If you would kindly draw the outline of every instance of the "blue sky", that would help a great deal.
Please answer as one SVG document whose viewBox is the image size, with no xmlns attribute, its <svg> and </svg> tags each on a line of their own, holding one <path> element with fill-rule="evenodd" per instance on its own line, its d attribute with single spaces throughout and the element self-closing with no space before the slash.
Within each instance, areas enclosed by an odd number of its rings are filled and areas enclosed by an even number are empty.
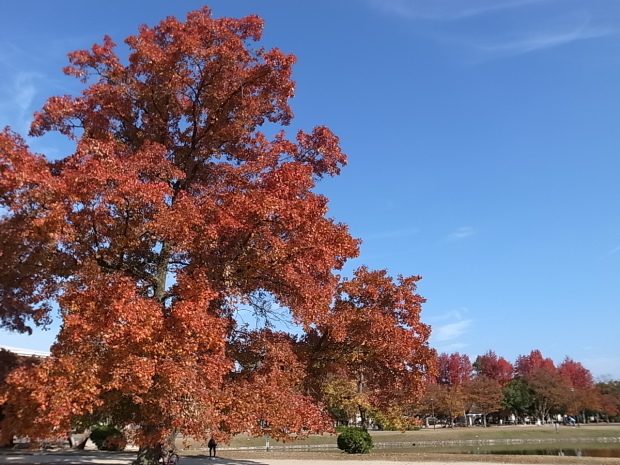
<svg viewBox="0 0 620 465">
<path fill-rule="evenodd" d="M 361 257 L 348 264 L 347 271 L 361 265 L 388 269 L 391 274 L 422 275 L 418 292 L 427 298 L 422 319 L 433 326 L 432 346 L 441 352 L 461 352 L 473 358 L 490 350 L 512 361 L 536 348 L 559 364 L 566 355 L 584 364 L 595 375 L 620 379 L 620 312 L 620 129 L 620 2 L 613 0 L 315 0 L 308 2 L 285 0 L 214 0 L 208 3 L 216 16 L 260 15 L 266 21 L 263 46 L 276 46 L 299 57 L 295 68 L 296 96 L 292 103 L 296 118 L 290 131 L 325 124 L 338 134 L 350 163 L 340 177 L 323 181 L 318 188 L 331 198 L 330 215 L 350 225 L 352 234 L 363 239 Z M 89 47 L 108 33 L 119 43 L 142 23 L 152 25 L 169 14 L 182 18 L 202 2 L 149 0 L 92 2 L 23 0 L 5 5 L 0 20 L 0 125 L 26 133 L 32 113 L 51 95 L 78 92 L 79 83 L 61 74 L 68 52 Z M 0 344 L 44 350 L 53 338 L 53 331 L 27 338 L 0 331 Z M 30 140 L 33 150 L 53 156 L 63 156 L 70 147 L 57 136 Z"/>
</svg>

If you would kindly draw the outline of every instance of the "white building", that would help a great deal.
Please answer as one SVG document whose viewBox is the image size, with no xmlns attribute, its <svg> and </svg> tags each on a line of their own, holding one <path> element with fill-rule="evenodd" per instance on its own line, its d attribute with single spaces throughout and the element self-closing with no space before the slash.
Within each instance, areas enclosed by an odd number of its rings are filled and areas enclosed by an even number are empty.
<svg viewBox="0 0 620 465">
<path fill-rule="evenodd" d="M 44 358 L 50 356 L 50 351 L 43 351 L 27 349 L 17 348 L 8 346 L 0 345 L 0 349 L 3 349 L 14 353 L 19 356 L 30 357 L 32 356 Z"/>
</svg>

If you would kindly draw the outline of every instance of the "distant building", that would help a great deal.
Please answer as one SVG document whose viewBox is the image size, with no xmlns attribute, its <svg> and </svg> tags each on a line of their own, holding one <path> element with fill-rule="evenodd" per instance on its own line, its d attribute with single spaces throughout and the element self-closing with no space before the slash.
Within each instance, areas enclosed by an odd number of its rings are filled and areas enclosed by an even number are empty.
<svg viewBox="0 0 620 465">
<path fill-rule="evenodd" d="M 0 349 L 3 349 L 14 353 L 19 356 L 26 357 L 36 357 L 45 358 L 50 356 L 50 351 L 42 351 L 27 349 L 18 348 L 7 346 L 0 345 Z"/>
</svg>

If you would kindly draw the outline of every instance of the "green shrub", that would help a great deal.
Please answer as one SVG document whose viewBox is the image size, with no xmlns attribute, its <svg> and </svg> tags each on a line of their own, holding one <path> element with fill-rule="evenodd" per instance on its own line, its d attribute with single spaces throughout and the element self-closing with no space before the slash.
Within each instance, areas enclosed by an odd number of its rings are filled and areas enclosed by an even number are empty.
<svg viewBox="0 0 620 465">
<path fill-rule="evenodd" d="M 373 446 L 372 436 L 364 429 L 350 427 L 345 429 L 339 435 L 337 439 L 337 444 L 338 448 L 350 454 L 360 454 L 369 453 Z"/>
<path fill-rule="evenodd" d="M 124 450 L 127 444 L 127 442 L 122 432 L 113 426 L 97 426 L 92 431 L 89 437 L 92 442 L 96 445 L 99 450 L 117 451 Z"/>
</svg>

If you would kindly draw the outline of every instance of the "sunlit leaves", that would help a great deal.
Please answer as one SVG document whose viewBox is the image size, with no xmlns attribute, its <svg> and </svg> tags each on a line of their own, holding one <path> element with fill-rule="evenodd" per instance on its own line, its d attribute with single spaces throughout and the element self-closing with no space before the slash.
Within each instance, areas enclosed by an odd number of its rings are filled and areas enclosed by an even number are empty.
<svg viewBox="0 0 620 465">
<path fill-rule="evenodd" d="M 26 330 L 29 319 L 44 323 L 52 304 L 57 305 L 63 323 L 51 357 L 35 368 L 14 371 L 4 392 L 12 412 L 3 430 L 42 437 L 59 428 L 68 428 L 74 418 L 106 419 L 120 425 L 137 425 L 136 442 L 156 447 L 175 430 L 201 439 L 213 434 L 222 439 L 242 430 L 258 435 L 269 424 L 275 436 L 302 435 L 331 428 L 327 414 L 305 390 L 309 369 L 298 340 L 282 333 L 244 328 L 234 319 L 240 309 L 263 311 L 267 301 L 290 313 L 290 318 L 307 329 L 332 319 L 330 305 L 339 280 L 334 271 L 358 253 L 358 242 L 349 235 L 347 227 L 327 217 L 327 198 L 312 192 L 319 178 L 338 174 L 346 159 L 333 132 L 322 126 L 290 138 L 281 130 L 270 138 L 257 130 L 266 122 L 286 126 L 293 117 L 287 100 L 293 96 L 292 54 L 252 47 L 261 36 L 263 23 L 258 17 L 213 19 L 207 7 L 190 13 L 184 22 L 170 17 L 153 27 L 142 26 L 137 35 L 127 38 L 128 62 L 122 61 L 111 38 L 69 55 L 70 64 L 64 71 L 87 84 L 80 96 L 52 96 L 35 116 L 30 135 L 56 130 L 76 140 L 75 153 L 54 162 L 30 153 L 21 138 L 7 130 L 0 135 L 0 198 L 3 216 L 0 232 L 0 323 L 11 329 Z M 420 343 L 425 343 L 429 331 L 412 316 Z"/>
<path fill-rule="evenodd" d="M 353 384 L 356 390 L 347 396 L 358 406 L 363 417 L 366 410 L 371 407 L 387 412 L 395 406 L 401 407 L 415 402 L 422 394 L 424 378 L 434 373 L 434 351 L 427 346 L 431 328 L 421 322 L 420 315 L 423 298 L 416 293 L 416 284 L 420 277 L 399 277 L 396 281 L 384 271 L 371 271 L 365 268 L 356 269 L 353 279 L 343 279 L 337 289 L 335 301 L 331 312 L 321 317 L 320 323 L 306 338 L 308 361 L 315 378 L 323 380 L 323 387 L 310 384 L 309 389 L 319 394 L 327 386 L 333 388 Z M 324 392 L 327 402 L 336 407 L 334 393 Z M 340 398 L 341 409 L 348 409 Z"/>
</svg>

